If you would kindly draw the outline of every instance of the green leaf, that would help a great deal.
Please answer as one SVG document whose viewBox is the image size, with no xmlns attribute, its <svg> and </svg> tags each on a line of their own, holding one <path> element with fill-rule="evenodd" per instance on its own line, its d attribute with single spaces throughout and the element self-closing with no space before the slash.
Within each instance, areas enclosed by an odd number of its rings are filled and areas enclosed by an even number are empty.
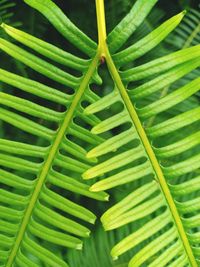
<svg viewBox="0 0 200 267">
<path fill-rule="evenodd" d="M 88 224 L 94 224 L 96 217 L 91 211 L 78 202 L 78 195 L 95 200 L 104 201 L 108 200 L 108 194 L 102 190 L 113 189 L 111 207 L 100 217 L 105 230 L 117 230 L 132 224 L 132 230 L 120 235 L 110 253 L 114 259 L 130 251 L 129 263 L 124 263 L 130 267 L 141 266 L 188 266 L 197 267 L 199 263 L 200 224 L 198 191 L 200 162 L 199 145 L 199 134 L 200 108 L 196 105 L 185 106 L 185 101 L 194 96 L 199 90 L 199 77 L 181 86 L 175 86 L 177 81 L 200 66 L 200 44 L 155 59 L 144 64 L 134 67 L 127 66 L 131 61 L 141 57 L 159 44 L 181 21 L 184 12 L 174 16 L 141 40 L 124 50 L 117 52 L 144 20 L 158 0 L 137 0 L 130 12 L 107 37 L 103 0 L 96 0 L 98 32 L 99 36 L 98 45 L 74 25 L 51 0 L 24 0 L 28 4 L 42 13 L 62 35 L 88 57 L 86 59 L 80 58 L 46 42 L 3 23 L 1 26 L 7 34 L 15 40 L 15 44 L 0 38 L 0 49 L 33 70 L 33 74 L 39 74 L 54 83 L 53 87 L 38 81 L 31 79 L 0 69 L 0 81 L 15 88 L 14 93 L 0 91 L 0 119 L 13 130 L 17 129 L 28 137 L 30 142 L 19 140 L 0 139 L 0 175 L 1 179 L 0 198 L 0 265 L 8 267 L 13 266 L 68 266 L 65 255 L 61 253 L 62 249 L 82 249 L 82 238 L 88 237 L 90 233 Z M 113 90 L 102 98 L 92 91 L 92 85 L 102 83 L 101 78 L 98 74 L 99 63 L 107 63 L 108 71 L 113 82 Z M 174 86 L 160 98 L 157 97 L 157 92 L 170 85 Z M 120 186 L 122 194 L 114 194 L 115 188 Z M 93 184 L 82 180 L 82 176 L 86 180 L 97 178 Z M 146 121 L 156 116 L 151 126 Z M 126 67 L 122 70 L 118 69 L 122 66 Z M 182 103 L 183 109 L 178 108 Z M 18 46 L 19 41 L 23 48 Z"/>
<path fill-rule="evenodd" d="M 113 53 L 120 49 L 120 48 L 127 40 L 133 33 L 136 29 L 143 21 L 149 13 L 155 4 L 156 4 L 157 0 L 149 0 L 148 2 L 145 0 L 137 0 L 135 4 L 130 11 L 130 13 L 125 16 L 123 20 L 119 22 L 119 23 L 108 36 L 107 38 L 107 42 L 110 50 L 112 54 Z"/>
<path fill-rule="evenodd" d="M 175 29 L 182 19 L 185 13 L 186 12 L 181 12 L 181 13 L 171 18 L 165 22 L 160 26 L 152 32 L 136 43 L 134 44 L 122 51 L 113 55 L 113 59 L 117 66 L 122 66 L 142 56 L 159 44 L 163 39 L 165 39 L 168 34 Z"/>
<path fill-rule="evenodd" d="M 106 135 L 107 139 L 87 153 L 88 157 L 107 155 L 100 163 L 83 173 L 83 179 L 99 178 L 89 189 L 94 192 L 113 188 L 126 184 L 128 189 L 125 198 L 113 201 L 117 202 L 103 214 L 101 220 L 106 230 L 117 229 L 130 223 L 135 225 L 133 232 L 121 240 L 113 247 L 111 254 L 115 260 L 130 249 L 134 252 L 128 266 L 139 266 L 144 265 L 152 266 L 181 265 L 198 266 L 198 253 L 195 248 L 199 241 L 199 231 L 196 227 L 199 223 L 199 216 L 192 213 L 199 211 L 198 204 L 199 199 L 195 194 L 189 195 L 190 191 L 179 191 L 184 176 L 187 183 L 192 187 L 191 192 L 196 191 L 198 178 L 191 179 L 199 169 L 199 155 L 198 151 L 191 156 L 184 152 L 193 148 L 199 144 L 198 137 L 198 129 L 193 126 L 195 122 L 199 122 L 199 106 L 175 115 L 168 119 L 159 115 L 169 111 L 199 91 L 199 79 L 194 80 L 180 88 L 175 87 L 174 91 L 169 92 L 160 99 L 150 103 L 148 97 L 154 93 L 173 83 L 199 66 L 200 49 L 199 45 L 176 52 L 130 69 L 126 66 L 126 70 L 118 71 L 117 58 L 109 44 L 104 46 L 104 54 L 113 82 L 113 91 L 85 109 L 85 114 L 92 114 L 105 111 L 120 102 L 122 107 L 118 112 L 109 112 L 107 118 L 103 118 L 100 123 L 92 128 L 91 133 L 101 134 L 112 131 L 114 135 Z M 153 126 L 145 127 L 146 120 L 155 116 L 156 114 L 158 118 Z M 134 81 L 140 81 L 141 86 L 128 90 L 126 89 Z M 189 201 L 175 198 L 176 190 L 186 199 L 192 197 Z M 184 126 L 189 126 L 193 133 L 192 137 L 188 137 Z M 166 135 L 174 133 L 174 141 L 169 144 L 170 139 L 166 142 Z M 182 130 L 182 139 L 177 141 L 176 130 Z M 154 46 L 149 42 L 143 52 L 148 51 Z M 130 62 L 121 51 L 117 54 L 124 55 L 124 65 Z M 167 26 L 162 32 L 163 36 L 168 34 Z M 162 163 L 161 159 L 166 156 L 168 161 Z M 175 184 L 171 185 L 170 181 L 176 177 Z M 160 148 L 151 143 L 161 143 Z M 173 156 L 181 154 L 174 162 Z M 130 55 L 130 61 L 134 57 L 134 53 Z M 138 51 L 138 57 L 144 54 Z M 120 63 L 123 64 L 123 56 Z M 137 0 L 136 4 L 142 2 Z M 115 35 L 116 43 L 118 38 Z"/>
<path fill-rule="evenodd" d="M 94 56 L 95 52 L 96 52 L 97 44 L 93 41 L 74 25 L 68 18 L 61 10 L 57 5 L 50 0 L 24 0 L 25 3 L 36 9 L 44 15 L 53 25 L 62 35 L 74 45 L 76 46 L 85 53 L 90 56 Z"/>
<path fill-rule="evenodd" d="M 124 71 L 121 72 L 121 77 L 124 82 L 128 82 L 140 80 L 156 74 L 162 73 L 171 69 L 174 67 L 178 66 L 178 65 L 189 61 L 190 60 L 197 58 L 199 59 L 200 53 L 200 45 L 196 46 L 178 51 L 165 56 L 154 60 L 137 67 Z"/>
<path fill-rule="evenodd" d="M 89 191 L 89 185 L 81 181 L 81 174 L 91 166 L 96 159 L 87 160 L 86 155 L 87 151 L 81 146 L 80 142 L 87 146 L 91 144 L 98 144 L 103 138 L 96 137 L 73 120 L 80 117 L 82 122 L 93 126 L 99 121 L 95 115 L 87 116 L 83 115 L 82 101 L 88 101 L 92 104 L 99 97 L 90 90 L 90 84 L 94 82 L 101 82 L 96 71 L 99 61 L 99 53 L 93 49 L 97 46 L 92 41 L 72 24 L 51 1 L 45 1 L 46 7 L 43 1 L 35 1 L 42 10 L 53 23 L 62 31 L 63 29 L 60 25 L 60 19 L 69 29 L 64 32 L 73 43 L 79 41 L 79 46 L 88 52 L 92 57 L 86 60 L 77 57 L 55 46 L 5 24 L 0 25 L 13 38 L 32 50 L 29 52 L 2 38 L 0 48 L 14 58 L 20 61 L 37 72 L 56 82 L 54 88 L 37 81 L 22 77 L 2 69 L 0 71 L 0 81 L 15 87 L 18 91 L 23 91 L 35 96 L 36 102 L 23 98 L 19 95 L 15 96 L 6 92 L 0 92 L 0 119 L 14 128 L 18 128 L 22 132 L 43 140 L 43 145 L 31 144 L 15 140 L 0 139 L 0 174 L 1 178 L 0 201 L 1 216 L 0 223 L 1 239 L 6 241 L 0 247 L 0 265 L 10 266 L 18 264 L 22 266 L 38 266 L 36 262 L 35 257 L 43 264 L 63 266 L 68 266 L 66 262 L 52 251 L 52 246 L 62 246 L 67 248 L 82 249 L 82 238 L 89 237 L 90 231 L 87 225 L 95 222 L 96 216 L 90 211 L 75 202 L 74 198 L 70 201 L 70 194 L 80 195 L 97 200 L 104 201 L 108 200 L 108 196 L 105 192 L 95 193 Z M 56 66 L 57 63 L 79 71 L 79 75 L 75 76 Z M 60 105 L 64 111 L 54 110 L 51 105 L 47 107 L 41 103 L 45 100 Z M 71 95 L 58 89 L 63 84 L 74 91 Z M 33 53 L 35 51 L 42 55 L 43 59 Z M 70 140 L 67 135 L 73 136 L 75 140 Z M 62 189 L 69 194 L 61 195 Z M 52 129 L 50 122 L 57 126 Z M 50 59 L 54 62 L 50 64 L 46 59 Z M 56 9 L 56 16 L 51 12 Z M 38 243 L 38 238 L 43 241 Z"/>
<path fill-rule="evenodd" d="M 0 3 L 0 19 L 1 23 L 2 21 L 4 22 L 11 23 L 11 22 L 13 15 L 12 9 L 16 4 L 11 0 L 2 0 Z"/>
</svg>

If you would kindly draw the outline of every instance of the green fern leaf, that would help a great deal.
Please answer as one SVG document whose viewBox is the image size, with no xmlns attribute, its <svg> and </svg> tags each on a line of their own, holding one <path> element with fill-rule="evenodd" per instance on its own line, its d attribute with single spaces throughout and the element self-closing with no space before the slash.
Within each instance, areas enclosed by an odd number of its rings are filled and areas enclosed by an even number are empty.
<svg viewBox="0 0 200 267">
<path fill-rule="evenodd" d="M 197 171 L 200 167 L 200 153 L 184 158 L 184 152 L 199 144 L 199 128 L 191 128 L 194 133 L 180 140 L 174 139 L 172 144 L 165 145 L 167 136 L 176 132 L 181 129 L 184 135 L 185 127 L 191 126 L 200 119 L 200 111 L 199 107 L 184 112 L 164 121 L 160 115 L 164 112 L 173 108 L 200 90 L 198 78 L 173 92 L 169 92 L 164 97 L 144 106 L 144 99 L 164 88 L 189 73 L 200 65 L 200 49 L 199 45 L 176 52 L 154 60 L 153 61 L 131 69 L 119 70 L 135 59 L 143 55 L 158 44 L 179 23 L 184 14 L 179 14 L 165 23 L 134 45 L 113 55 L 114 49 L 108 35 L 108 45 L 104 43 L 104 53 L 110 73 L 113 79 L 115 89 L 111 93 L 85 109 L 85 114 L 94 114 L 102 111 L 120 102 L 123 107 L 117 114 L 112 114 L 91 129 L 93 134 L 102 134 L 115 128 L 120 129 L 115 136 L 109 138 L 93 149 L 87 154 L 88 158 L 93 157 L 100 157 L 107 154 L 109 159 L 103 159 L 100 163 L 83 173 L 83 179 L 102 178 L 89 189 L 94 192 L 110 189 L 120 185 L 129 184 L 131 188 L 130 193 L 107 211 L 101 219 L 105 229 L 110 230 L 135 222 L 136 229 L 113 247 L 111 253 L 114 259 L 133 248 L 134 254 L 128 266 L 199 266 L 199 214 L 199 198 L 194 195 L 188 195 L 199 189 Z M 154 124 L 148 128 L 144 128 L 146 120 L 154 116 L 158 117 Z M 187 174 L 192 174 L 192 179 L 187 178 L 183 183 L 180 178 Z M 129 22 L 133 10 L 121 23 Z M 188 183 L 192 186 L 190 190 L 182 190 Z M 129 30 L 124 28 L 123 36 L 129 35 Z M 133 82 L 140 82 L 141 85 L 133 87 Z M 168 160 L 165 164 L 160 161 L 164 158 Z M 144 220 L 140 227 L 137 223 L 140 220 Z M 175 155 L 179 162 L 173 162 Z M 137 5 L 141 5 L 142 1 L 137 1 Z M 160 147 L 156 147 L 156 143 L 161 143 Z M 185 201 L 182 196 L 191 199 Z"/>
<path fill-rule="evenodd" d="M 0 5 L 0 14 L 1 20 L 8 23 L 10 20 L 10 18 L 14 15 L 12 14 L 14 13 L 10 12 L 10 10 L 14 5 L 15 7 L 15 3 L 13 1 L 5 0 L 1 0 Z"/>
<path fill-rule="evenodd" d="M 193 45 L 195 45 L 199 44 L 200 40 L 200 13 L 199 9 L 195 10 L 196 9 L 189 9 L 189 10 L 183 20 L 174 32 L 166 39 L 166 43 L 169 45 L 170 43 L 170 47 L 175 50 L 177 49 L 181 49 L 189 47 Z M 180 80 L 179 84 L 184 84 L 194 79 L 195 78 L 199 77 L 199 69 L 193 71 L 188 75 L 184 78 Z"/>
<path fill-rule="evenodd" d="M 191 9 L 187 12 L 187 13 L 181 24 L 177 28 L 174 32 L 167 40 L 167 42 L 171 44 L 173 47 L 178 48 L 186 48 L 192 45 L 196 45 L 199 44 L 200 40 L 200 15 L 199 10 Z"/>
<path fill-rule="evenodd" d="M 115 245 L 111 252 L 114 259 L 133 248 L 134 253 L 129 266 L 172 266 L 199 266 L 199 258 L 199 198 L 193 193 L 199 190 L 199 176 L 197 171 L 200 166 L 200 155 L 197 153 L 188 158 L 181 154 L 199 144 L 199 129 L 193 126 L 191 135 L 168 144 L 163 137 L 198 123 L 200 118 L 200 108 L 196 107 L 163 121 L 159 114 L 181 103 L 199 90 L 199 78 L 157 100 L 147 105 L 142 105 L 144 99 L 176 81 L 200 65 L 200 45 L 185 49 L 154 60 L 143 65 L 128 69 L 127 64 L 144 55 L 159 44 L 181 21 L 185 12 L 180 13 L 167 21 L 138 42 L 125 49 L 119 50 L 147 16 L 158 0 L 138 0 L 128 14 L 107 37 L 105 23 L 104 0 L 96 0 L 99 41 L 98 45 L 76 27 L 51 0 L 25 0 L 25 2 L 42 13 L 67 40 L 89 57 L 82 59 L 39 39 L 5 24 L 1 25 L 8 35 L 37 53 L 41 54 L 41 57 L 1 38 L 0 47 L 7 54 L 58 84 L 64 86 L 73 91 L 67 93 L 34 80 L 25 78 L 0 68 L 0 80 L 20 90 L 65 107 L 65 112 L 57 111 L 29 100 L 3 92 L 0 93 L 0 119 L 5 122 L 25 132 L 35 136 L 49 145 L 34 145 L 12 140 L 0 139 L 0 173 L 2 186 L 0 193 L 1 210 L 0 231 L 0 262 L 2 266 L 40 266 L 44 263 L 48 266 L 68 266 L 62 256 L 54 253 L 56 246 L 79 249 L 83 246 L 80 238 L 89 236 L 89 229 L 76 221 L 74 217 L 90 223 L 94 222 L 96 216 L 87 209 L 58 193 L 61 189 L 99 200 L 108 200 L 108 195 L 102 191 L 121 185 L 127 185 L 131 188 L 130 193 L 107 211 L 101 218 L 106 230 L 111 230 L 143 219 L 134 231 Z M 99 63 L 106 61 L 113 80 L 113 91 L 103 98 L 99 98 L 90 88 L 91 83 L 102 84 L 97 71 Z M 103 111 L 116 103 L 121 103 L 123 109 L 105 119 L 100 119 L 94 113 Z M 82 174 L 84 179 L 103 178 L 90 187 L 80 179 Z M 144 128 L 145 121 L 153 116 L 157 116 L 154 125 Z M 113 136 L 103 134 L 117 127 L 121 130 Z M 81 77 L 62 69 L 60 65 L 81 73 Z M 76 119 L 91 128 L 91 132 L 77 123 Z M 87 144 L 94 147 L 89 153 L 83 148 Z M 89 106 L 84 110 L 82 104 L 83 100 L 89 102 Z M 192 179 L 187 177 L 183 181 L 179 179 L 188 174 L 192 174 Z M 155 143 L 164 139 L 163 145 L 159 147 Z M 100 162 L 94 166 L 97 157 L 100 157 Z M 183 190 L 185 185 L 190 186 L 189 190 Z M 51 128 L 52 123 L 57 126 L 56 130 Z M 188 195 L 192 198 L 185 201 Z M 137 85 L 132 89 L 134 81 Z M 167 159 L 168 166 L 163 160 Z M 72 141 L 69 136 L 74 136 Z"/>
<path fill-rule="evenodd" d="M 86 160 L 86 150 L 77 143 L 69 139 L 66 135 L 70 135 L 86 144 L 98 144 L 102 139 L 93 135 L 75 122 L 75 118 L 79 118 L 86 123 L 94 127 L 99 120 L 94 116 L 84 116 L 81 102 L 86 100 L 92 103 L 99 98 L 89 88 L 91 82 L 102 82 L 96 72 L 100 53 L 94 54 L 97 45 L 88 37 L 75 27 L 62 12 L 52 1 L 25 1 L 35 7 L 45 15 L 63 35 L 87 54 L 93 56 L 87 60 L 79 58 L 58 48 L 53 45 L 43 41 L 3 23 L 2 27 L 9 36 L 43 56 L 43 59 L 3 39 L 0 40 L 0 49 L 39 73 L 60 84 L 73 90 L 73 94 L 64 93 L 34 80 L 28 79 L 2 69 L 0 71 L 0 80 L 5 83 L 37 97 L 37 101 L 41 99 L 50 101 L 65 107 L 66 112 L 59 112 L 26 99 L 0 91 L 0 119 L 5 122 L 48 143 L 47 146 L 32 145 L 18 141 L 0 139 L 0 173 L 1 179 L 0 200 L 1 204 L 0 221 L 0 260 L 1 266 L 38 266 L 34 259 L 36 258 L 49 266 L 69 266 L 62 258 L 53 253 L 52 246 L 57 245 L 68 248 L 82 249 L 82 242 L 80 238 L 89 236 L 90 231 L 80 220 L 90 223 L 94 223 L 95 215 L 84 207 L 75 203 L 67 197 L 58 194 L 57 189 L 61 189 L 95 199 L 105 201 L 109 197 L 104 193 L 94 193 L 89 191 L 89 186 L 81 181 L 81 174 L 91 166 L 96 159 Z M 80 72 L 81 76 L 77 77 L 63 70 L 54 63 L 49 63 L 45 58 Z M 50 122 L 57 125 L 56 130 L 52 129 Z M 45 247 L 46 241 L 49 245 Z M 42 242 L 37 242 L 38 238 Z"/>
</svg>

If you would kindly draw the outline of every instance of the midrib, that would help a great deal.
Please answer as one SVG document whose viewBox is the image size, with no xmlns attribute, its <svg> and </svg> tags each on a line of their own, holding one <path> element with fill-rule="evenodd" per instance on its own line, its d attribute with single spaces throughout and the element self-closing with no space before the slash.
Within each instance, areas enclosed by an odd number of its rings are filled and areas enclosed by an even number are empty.
<svg viewBox="0 0 200 267">
<path fill-rule="evenodd" d="M 192 32 L 185 42 L 182 48 L 182 49 L 187 48 L 189 47 L 195 38 L 198 34 L 200 30 L 200 21 L 199 24 L 197 26 Z"/>
<path fill-rule="evenodd" d="M 31 196 L 29 204 L 25 212 L 19 231 L 17 235 L 15 243 L 11 251 L 9 258 L 7 262 L 6 267 L 11 267 L 14 261 L 16 256 L 25 232 L 31 216 L 36 202 L 51 167 L 60 145 L 62 141 L 68 127 L 73 117 L 74 112 L 85 90 L 88 85 L 93 74 L 98 64 L 100 56 L 99 50 L 98 50 L 88 69 L 88 70 L 83 78 L 79 88 L 69 108 L 66 112 L 66 115 L 61 126 L 60 127 L 53 143 L 51 146 L 48 156 L 43 164 L 42 171 L 37 179 L 37 183 Z"/>
<path fill-rule="evenodd" d="M 120 76 L 116 67 L 112 59 L 109 51 L 106 44 L 105 49 L 105 58 L 110 72 L 123 100 L 125 105 L 134 124 L 140 138 L 143 144 L 143 146 L 146 151 L 148 157 L 155 172 L 157 178 L 157 182 L 158 182 L 162 190 L 165 197 L 170 210 L 177 228 L 178 232 L 189 260 L 192 267 L 198 267 L 196 260 L 194 256 L 189 242 L 182 223 L 181 219 L 167 184 L 161 168 L 156 157 L 154 152 L 148 139 L 144 129 L 136 112 L 129 97 L 125 87 L 124 86 Z"/>
<path fill-rule="evenodd" d="M 98 29 L 99 43 L 99 47 L 101 54 L 105 59 L 107 63 L 110 73 L 117 87 L 127 109 L 134 124 L 148 157 L 155 172 L 157 179 L 167 203 L 170 210 L 179 234 L 180 238 L 181 239 L 191 267 L 198 267 L 197 263 L 194 256 L 187 237 L 181 220 L 177 209 L 167 184 L 161 168 L 159 164 L 149 141 L 135 109 L 134 108 L 126 90 L 116 67 L 113 61 L 106 43 L 106 32 L 105 13 L 104 0 L 96 0 L 96 6 Z"/>
</svg>

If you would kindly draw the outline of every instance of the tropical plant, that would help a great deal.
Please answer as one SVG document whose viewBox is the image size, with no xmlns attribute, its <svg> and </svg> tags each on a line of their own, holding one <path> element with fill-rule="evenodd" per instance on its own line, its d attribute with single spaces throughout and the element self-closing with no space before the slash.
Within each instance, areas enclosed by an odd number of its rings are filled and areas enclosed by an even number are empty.
<svg viewBox="0 0 200 267">
<path fill-rule="evenodd" d="M 115 259 L 130 250 L 132 257 L 127 266 L 195 266 L 199 266 L 200 246 L 200 232 L 199 200 L 200 178 L 199 174 L 200 160 L 200 134 L 199 130 L 200 110 L 197 101 L 192 108 L 181 112 L 176 108 L 200 89 L 200 77 L 181 87 L 167 93 L 162 99 L 158 98 L 158 92 L 165 87 L 170 85 L 200 66 L 200 45 L 186 48 L 158 58 L 138 66 L 136 61 L 154 48 L 171 32 L 177 27 L 186 12 L 182 12 L 169 19 L 143 38 L 128 47 L 124 46 L 128 39 L 142 23 L 158 0 L 137 0 L 129 12 L 107 36 L 103 0 L 96 0 L 98 32 L 98 45 L 72 23 L 51 0 L 24 0 L 27 4 L 41 12 L 66 39 L 88 58 L 81 58 L 4 23 L 0 25 L 10 37 L 22 44 L 23 48 L 4 39 L 0 38 L 0 48 L 13 58 L 20 61 L 37 72 L 38 81 L 0 69 L 0 81 L 16 88 L 16 95 L 0 92 L 0 120 L 18 129 L 18 140 L 0 139 L 0 175 L 1 179 L 0 200 L 0 266 L 54 266 L 67 266 L 65 249 L 61 250 L 57 247 L 81 249 L 83 244 L 80 238 L 89 236 L 89 231 L 85 223 L 94 223 L 96 217 L 88 208 L 76 203 L 78 194 L 97 200 L 108 201 L 108 195 L 103 191 L 116 187 L 121 188 L 122 193 L 111 198 L 111 203 L 117 202 L 103 214 L 101 220 L 106 231 L 126 227 L 129 223 L 133 225 L 128 235 L 115 245 L 110 254 Z M 112 81 L 112 90 L 103 98 L 93 91 L 101 85 L 102 80 L 98 73 L 100 66 L 104 67 L 106 62 Z M 41 83 L 43 76 L 54 81 L 54 87 Z M 21 132 L 27 132 L 27 143 L 19 139 Z M 94 178 L 100 179 L 91 186 L 85 181 Z M 155 96 L 152 103 L 144 101 L 151 95 Z M 152 126 L 146 123 L 151 117 L 155 118 Z M 178 133 L 181 129 L 181 139 Z M 136 66 L 130 65 L 134 61 Z M 168 116 L 162 116 L 167 112 Z"/>
<path fill-rule="evenodd" d="M 13 1 L 5 0 L 1 0 L 0 3 L 0 14 L 1 20 L 6 21 L 7 23 L 9 22 L 11 17 L 13 16 L 13 12 L 10 12 L 10 10 L 14 5 L 15 7 L 15 3 Z"/>
<path fill-rule="evenodd" d="M 195 45 L 199 44 L 200 38 L 200 10 L 198 9 L 193 9 L 191 8 L 187 13 L 183 20 L 173 33 L 166 40 L 167 43 L 170 44 L 170 48 L 175 50 L 179 49 L 183 49 L 192 46 L 190 45 Z M 200 73 L 199 69 L 196 69 L 180 81 L 183 84 L 195 78 L 199 77 Z"/>
<path fill-rule="evenodd" d="M 97 100 L 97 96 L 90 91 L 89 84 L 91 77 L 96 83 L 100 80 L 95 73 L 96 64 L 98 57 L 91 61 L 78 58 L 54 46 L 4 24 L 2 26 L 6 32 L 12 37 L 58 63 L 80 72 L 80 78 L 75 76 L 48 62 L 3 39 L 0 40 L 1 49 L 40 73 L 57 82 L 57 86 L 63 85 L 69 89 L 63 92 L 40 83 L 0 69 L 0 80 L 23 91 L 37 96 L 35 103 L 27 99 L 1 92 L 0 97 L 1 108 L 0 113 L 0 119 L 23 131 L 40 138 L 40 145 L 31 145 L 27 143 L 1 139 L 0 144 L 1 153 L 0 160 L 1 190 L 0 195 L 1 207 L 0 218 L 1 240 L 0 263 L 4 266 L 37 266 L 36 256 L 40 265 L 43 261 L 50 266 L 69 266 L 61 259 L 61 255 L 54 254 L 55 246 L 47 244 L 57 244 L 63 247 L 81 249 L 82 245 L 80 238 L 89 236 L 89 229 L 78 221 L 80 219 L 89 223 L 94 223 L 95 215 L 88 210 L 70 200 L 70 193 L 65 197 L 56 192 L 62 189 L 99 200 L 107 200 L 107 195 L 103 193 L 97 194 L 89 191 L 89 186 L 80 181 L 81 175 L 90 165 L 94 160 L 87 160 L 85 156 L 86 152 L 78 143 L 87 143 L 98 144 L 101 138 L 95 137 L 87 130 L 76 123 L 75 118 L 79 119 L 80 123 L 86 122 L 94 126 L 98 121 L 95 116 L 83 116 L 81 102 L 85 99 L 92 103 Z M 92 53 L 97 45 L 74 26 L 54 3 L 50 1 L 25 1 L 28 3 L 41 9 L 63 35 L 67 37 L 87 54 Z M 52 103 L 61 105 L 65 110 L 60 112 L 54 110 Z M 49 100 L 49 108 L 36 103 L 42 103 L 40 99 Z M 72 141 L 72 136 L 76 137 L 76 142 Z M 41 245 L 36 241 L 39 237 Z M 18 172 L 14 174 L 11 169 Z"/>
<path fill-rule="evenodd" d="M 168 42 L 174 46 L 175 47 L 180 49 L 181 48 L 186 48 L 192 46 L 190 45 L 195 45 L 199 44 L 200 38 L 200 14 L 199 10 L 191 9 L 190 9 L 183 20 L 168 40 Z"/>
</svg>

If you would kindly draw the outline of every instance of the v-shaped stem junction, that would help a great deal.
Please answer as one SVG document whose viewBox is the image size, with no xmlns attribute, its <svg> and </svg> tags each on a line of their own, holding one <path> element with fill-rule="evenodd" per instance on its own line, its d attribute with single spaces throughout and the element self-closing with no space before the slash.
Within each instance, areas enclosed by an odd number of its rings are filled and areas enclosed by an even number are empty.
<svg viewBox="0 0 200 267">
<path fill-rule="evenodd" d="M 100 56 L 104 58 L 106 62 L 111 75 L 116 86 L 117 87 L 126 107 L 134 124 L 148 157 L 154 170 L 156 175 L 156 179 L 159 184 L 167 203 L 170 210 L 179 234 L 181 241 L 182 239 L 183 246 L 188 257 L 191 267 L 198 267 L 196 260 L 194 256 L 184 228 L 179 214 L 170 191 L 158 161 L 148 139 L 145 131 L 142 125 L 135 109 L 131 101 L 117 69 L 114 63 L 110 54 L 108 46 L 106 42 L 106 32 L 105 13 L 104 0 L 96 0 L 96 4 L 97 20 L 98 28 L 99 48 L 98 46 Z"/>
</svg>

